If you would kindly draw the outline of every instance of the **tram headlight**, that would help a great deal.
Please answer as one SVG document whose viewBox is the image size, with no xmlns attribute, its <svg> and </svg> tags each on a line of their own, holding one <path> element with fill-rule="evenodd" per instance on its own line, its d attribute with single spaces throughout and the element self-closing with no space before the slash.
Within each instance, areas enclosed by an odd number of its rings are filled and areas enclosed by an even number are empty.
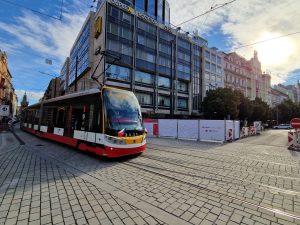
<svg viewBox="0 0 300 225">
<path fill-rule="evenodd" d="M 106 141 L 113 144 L 123 145 L 126 144 L 125 140 L 118 138 L 117 138 L 110 136 L 105 136 Z"/>
</svg>

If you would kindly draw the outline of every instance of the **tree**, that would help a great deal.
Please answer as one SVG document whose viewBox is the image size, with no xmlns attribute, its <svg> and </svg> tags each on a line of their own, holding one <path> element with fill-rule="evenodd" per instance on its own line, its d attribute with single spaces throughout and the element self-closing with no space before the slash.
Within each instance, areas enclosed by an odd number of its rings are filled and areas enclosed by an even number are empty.
<svg viewBox="0 0 300 225">
<path fill-rule="evenodd" d="M 240 102 L 239 107 L 239 114 L 238 118 L 241 120 L 249 120 L 252 116 L 253 110 L 253 106 L 252 102 L 239 91 L 235 91 L 235 94 L 239 95 Z"/>
<path fill-rule="evenodd" d="M 218 89 L 208 91 L 206 96 L 202 104 L 205 118 L 210 119 L 222 119 L 226 118 L 229 114 L 231 119 L 235 119 L 238 118 L 239 113 L 240 95 L 237 95 L 232 89 L 228 88 L 216 88 Z"/>
<path fill-rule="evenodd" d="M 293 100 L 287 99 L 286 99 L 278 105 L 278 119 L 280 123 L 284 123 L 288 122 L 292 119 L 298 117 L 300 117 L 300 104 L 298 104 L 291 101 Z M 274 110 L 276 114 L 277 109 L 275 108 Z M 274 118 L 276 118 L 277 116 L 275 117 L 273 115 L 273 119 Z"/>
<path fill-rule="evenodd" d="M 253 111 L 252 115 L 250 119 L 250 121 L 260 121 L 265 122 L 270 118 L 270 114 L 271 110 L 268 104 L 264 102 L 261 98 L 256 97 L 254 101 L 250 102 L 252 103 Z"/>
</svg>

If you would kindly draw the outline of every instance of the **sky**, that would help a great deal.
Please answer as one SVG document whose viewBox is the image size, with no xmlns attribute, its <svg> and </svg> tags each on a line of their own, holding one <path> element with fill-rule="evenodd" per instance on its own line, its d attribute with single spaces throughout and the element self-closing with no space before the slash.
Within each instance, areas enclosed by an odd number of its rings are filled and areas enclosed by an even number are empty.
<svg viewBox="0 0 300 225">
<path fill-rule="evenodd" d="M 7 52 L 10 71 L 13 77 L 13 83 L 20 102 L 26 90 L 31 105 L 36 102 L 42 97 L 52 77 L 58 75 L 66 57 L 69 56 L 70 50 L 87 15 L 94 0 L 0 0 L 0 49 Z M 217 47 L 220 51 L 229 52 L 234 51 L 248 59 L 252 58 L 254 50 L 258 50 L 258 57 L 262 64 L 262 70 L 271 74 L 273 84 L 281 83 L 290 84 L 295 84 L 300 77 L 300 33 L 280 38 L 275 38 L 289 34 L 300 32 L 300 18 L 297 11 L 300 7 L 300 0 L 237 0 L 212 12 L 182 25 L 182 29 L 191 33 L 196 30 L 203 37 L 207 39 L 210 47 Z M 171 11 L 171 23 L 176 25 L 232 0 L 192 0 L 188 1 L 176 0 L 169 0 Z M 46 64 L 45 59 L 52 59 L 52 65 Z M 259 44 L 251 45 L 258 42 Z M 250 45 L 247 47 L 240 47 Z"/>
</svg>

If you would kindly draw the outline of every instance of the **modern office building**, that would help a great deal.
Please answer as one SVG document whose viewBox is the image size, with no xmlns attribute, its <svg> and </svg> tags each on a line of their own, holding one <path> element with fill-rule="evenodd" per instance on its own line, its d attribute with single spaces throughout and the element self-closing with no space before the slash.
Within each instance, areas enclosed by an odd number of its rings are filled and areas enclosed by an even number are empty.
<svg viewBox="0 0 300 225">
<path fill-rule="evenodd" d="M 203 56 L 203 48 L 207 45 L 207 41 L 196 35 L 190 35 L 178 29 L 172 29 L 169 24 L 170 10 L 168 2 L 163 0 L 147 0 L 125 1 L 108 0 L 99 2 L 96 12 L 91 12 L 87 18 L 72 48 L 70 56 L 68 86 L 70 92 L 79 91 L 97 87 L 99 83 L 131 90 L 135 93 L 142 107 L 143 114 L 147 117 L 182 117 L 200 114 L 203 91 L 202 92 Z M 213 64 L 216 65 L 216 74 L 218 66 L 222 64 L 217 57 Z"/>
</svg>

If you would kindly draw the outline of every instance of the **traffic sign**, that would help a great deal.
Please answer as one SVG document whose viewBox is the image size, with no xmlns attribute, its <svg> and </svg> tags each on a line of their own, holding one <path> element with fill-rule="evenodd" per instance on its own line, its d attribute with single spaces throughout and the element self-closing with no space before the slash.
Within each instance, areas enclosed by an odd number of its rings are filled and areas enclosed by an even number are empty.
<svg viewBox="0 0 300 225">
<path fill-rule="evenodd" d="M 9 106 L 7 105 L 0 105 L 0 116 L 9 116 Z"/>
<path fill-rule="evenodd" d="M 291 120 L 291 124 L 292 128 L 297 129 L 299 129 L 300 127 L 300 119 L 298 118 L 294 118 Z"/>
</svg>

